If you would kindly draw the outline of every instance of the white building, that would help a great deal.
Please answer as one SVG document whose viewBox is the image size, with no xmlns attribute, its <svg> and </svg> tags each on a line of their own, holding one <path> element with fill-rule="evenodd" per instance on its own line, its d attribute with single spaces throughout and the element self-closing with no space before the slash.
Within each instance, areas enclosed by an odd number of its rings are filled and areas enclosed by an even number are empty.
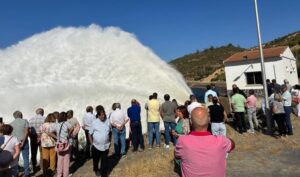
<svg viewBox="0 0 300 177">
<path fill-rule="evenodd" d="M 232 85 L 235 84 L 242 90 L 256 89 L 263 89 L 262 82 L 262 77 L 260 59 L 260 55 L 259 50 L 254 50 L 250 51 L 246 51 L 237 53 L 224 60 L 227 90 L 232 90 Z M 281 47 L 269 48 L 263 50 L 265 62 L 266 78 L 271 80 L 276 79 L 277 83 L 281 85 L 286 78 L 290 83 L 292 85 L 298 84 L 298 80 L 296 60 L 291 51 L 289 47 L 285 46 L 279 46 Z"/>
</svg>

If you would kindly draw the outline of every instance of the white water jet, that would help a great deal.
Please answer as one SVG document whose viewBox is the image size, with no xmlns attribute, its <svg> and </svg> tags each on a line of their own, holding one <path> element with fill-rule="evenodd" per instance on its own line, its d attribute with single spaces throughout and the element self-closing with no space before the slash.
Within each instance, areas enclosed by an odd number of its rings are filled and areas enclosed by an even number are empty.
<svg viewBox="0 0 300 177">
<path fill-rule="evenodd" d="M 0 116 L 3 116 L 6 123 L 10 123 L 13 120 L 12 115 L 15 110 L 19 110 L 23 112 L 24 117 L 28 119 L 33 116 L 36 108 L 43 107 L 46 113 L 73 109 L 76 117 L 81 120 L 87 105 L 95 106 L 100 104 L 103 105 L 109 114 L 113 102 L 120 102 L 125 112 L 130 105 L 131 98 L 135 98 L 140 102 L 143 107 L 147 100 L 149 95 L 156 91 L 162 100 L 163 94 L 168 93 L 174 98 L 183 103 L 191 92 L 180 74 L 163 61 L 148 48 L 144 46 L 138 41 L 134 35 L 115 27 L 109 27 L 105 28 L 95 25 L 91 25 L 88 27 L 81 27 L 77 28 L 71 27 L 66 28 L 58 27 L 46 32 L 35 35 L 17 44 L 0 51 L 0 98 L 1 102 L 0 107 Z M 142 120 L 144 128 L 146 122 L 145 115 L 145 111 L 143 108 L 142 115 Z"/>
</svg>

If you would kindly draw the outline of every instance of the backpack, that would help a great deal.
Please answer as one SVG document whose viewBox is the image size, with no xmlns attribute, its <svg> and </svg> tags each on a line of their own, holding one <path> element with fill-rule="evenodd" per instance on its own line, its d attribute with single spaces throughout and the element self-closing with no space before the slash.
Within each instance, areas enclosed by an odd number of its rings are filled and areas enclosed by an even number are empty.
<svg viewBox="0 0 300 177">
<path fill-rule="evenodd" d="M 1 138 L 3 139 L 3 143 L 0 144 L 1 148 L 0 146 L 0 168 L 7 168 L 13 160 L 13 156 L 11 152 L 6 150 L 5 149 L 5 148 L 12 138 L 12 136 L 10 137 L 8 141 L 4 144 L 5 139 L 3 135 Z"/>
</svg>

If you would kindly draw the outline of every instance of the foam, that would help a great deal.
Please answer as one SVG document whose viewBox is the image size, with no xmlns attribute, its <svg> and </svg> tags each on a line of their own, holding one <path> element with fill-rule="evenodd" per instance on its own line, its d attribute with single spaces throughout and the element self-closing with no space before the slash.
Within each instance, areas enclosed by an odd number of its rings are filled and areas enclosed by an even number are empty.
<svg viewBox="0 0 300 177">
<path fill-rule="evenodd" d="M 58 27 L 48 31 L 37 34 L 14 45 L 5 49 L 0 49 L 0 98 L 1 102 L 0 107 L 0 116 L 3 116 L 6 123 L 12 121 L 12 114 L 15 110 L 19 110 L 23 112 L 25 118 L 29 118 L 33 116 L 36 108 L 43 107 L 46 113 L 73 109 L 75 114 L 80 120 L 84 113 L 87 105 L 95 106 L 100 104 L 103 105 L 109 114 L 113 102 L 120 102 L 125 112 L 130 105 L 130 100 L 133 98 L 137 99 L 143 107 L 151 93 L 157 92 L 162 100 L 163 94 L 168 93 L 182 103 L 187 99 L 191 91 L 180 74 L 157 56 L 147 47 L 143 46 L 133 34 L 123 31 L 116 27 L 109 27 L 103 28 L 97 25 L 93 24 L 87 27 Z M 146 122 L 145 115 L 145 110 L 143 109 L 142 114 L 144 127 Z"/>
</svg>

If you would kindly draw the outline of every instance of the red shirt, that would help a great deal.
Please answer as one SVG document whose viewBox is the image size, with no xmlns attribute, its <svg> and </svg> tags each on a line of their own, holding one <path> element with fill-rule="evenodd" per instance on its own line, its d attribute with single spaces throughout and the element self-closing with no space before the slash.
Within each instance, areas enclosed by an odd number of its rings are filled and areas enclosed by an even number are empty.
<svg viewBox="0 0 300 177">
<path fill-rule="evenodd" d="M 232 144 L 230 140 L 224 136 L 220 135 L 216 136 L 213 135 L 209 132 L 192 132 L 188 135 L 181 135 L 178 140 L 175 150 L 175 156 L 181 159 L 181 168 L 183 177 L 198 177 L 203 176 L 208 177 L 226 177 L 226 153 L 230 152 L 232 148 Z"/>
</svg>

